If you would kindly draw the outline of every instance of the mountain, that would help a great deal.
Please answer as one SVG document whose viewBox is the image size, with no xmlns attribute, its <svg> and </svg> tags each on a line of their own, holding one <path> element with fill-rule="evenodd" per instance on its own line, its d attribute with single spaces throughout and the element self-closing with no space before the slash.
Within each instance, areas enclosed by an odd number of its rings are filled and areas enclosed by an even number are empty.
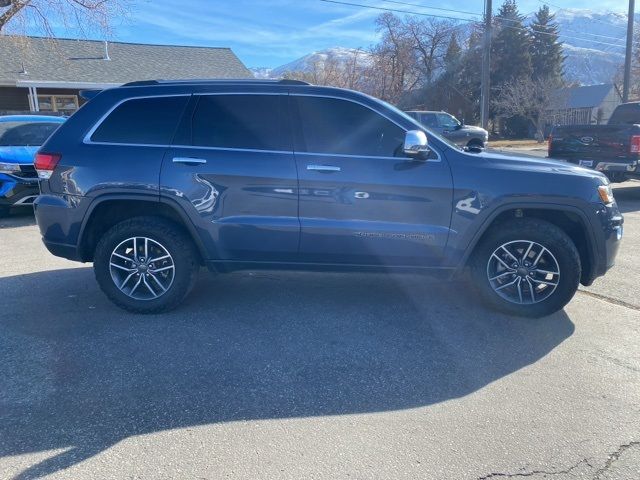
<svg viewBox="0 0 640 480">
<path fill-rule="evenodd" d="M 560 38 L 564 45 L 565 63 L 565 74 L 568 81 L 586 85 L 610 83 L 620 71 L 624 62 L 626 27 L 626 14 L 611 12 L 594 12 L 586 10 L 577 10 L 563 9 L 555 13 L 561 35 Z M 286 72 L 297 71 L 310 71 L 316 65 L 325 65 L 328 60 L 343 65 L 355 57 L 359 65 L 366 65 L 370 60 L 370 54 L 364 51 L 345 47 L 335 47 L 310 53 L 293 61 L 275 68 L 251 68 L 256 78 L 281 78 Z M 466 37 L 467 29 L 461 26 L 461 38 Z M 636 16 L 636 21 L 640 21 L 640 14 Z"/>
</svg>

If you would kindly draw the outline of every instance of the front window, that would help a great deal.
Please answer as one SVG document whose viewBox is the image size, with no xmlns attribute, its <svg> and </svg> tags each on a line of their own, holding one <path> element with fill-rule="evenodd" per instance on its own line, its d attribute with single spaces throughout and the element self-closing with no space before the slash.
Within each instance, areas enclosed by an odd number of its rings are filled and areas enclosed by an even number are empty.
<svg viewBox="0 0 640 480">
<path fill-rule="evenodd" d="M 78 108 L 78 97 L 75 95 L 37 95 L 39 111 L 48 112 L 57 112 L 67 114 L 73 114 Z"/>
<path fill-rule="evenodd" d="M 445 128 L 449 128 L 451 129 L 459 127 L 461 124 L 456 118 L 449 114 L 445 113 L 438 113 L 437 116 L 441 127 Z"/>
<path fill-rule="evenodd" d="M 50 122 L 0 122 L 0 146 L 4 147 L 9 146 L 41 146 L 47 139 L 60 125 L 60 123 Z"/>
</svg>

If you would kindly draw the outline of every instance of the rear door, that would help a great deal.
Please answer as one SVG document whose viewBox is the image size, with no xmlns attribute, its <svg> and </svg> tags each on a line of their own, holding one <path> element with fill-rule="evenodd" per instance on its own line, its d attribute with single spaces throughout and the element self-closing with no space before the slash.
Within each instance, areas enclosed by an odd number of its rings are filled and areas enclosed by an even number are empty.
<svg viewBox="0 0 640 480">
<path fill-rule="evenodd" d="M 291 99 L 296 121 L 296 159 L 300 180 L 300 202 L 299 211 L 301 226 L 300 257 L 303 261 L 319 263 L 356 264 L 361 265 L 436 266 L 440 261 L 448 236 L 451 212 L 452 182 L 448 164 L 435 153 L 429 161 L 416 161 L 404 156 L 402 151 L 405 129 L 365 104 L 346 99 L 311 95 L 297 95 L 292 91 Z"/>
<path fill-rule="evenodd" d="M 293 155 L 289 123 L 285 114 L 287 93 L 280 91 L 266 92 L 223 92 L 194 95 L 176 135 L 174 143 L 165 155 L 160 180 L 161 196 L 181 204 L 195 223 L 213 259 L 229 261 L 290 261 L 296 259 L 300 230 L 297 211 L 298 205 L 296 163 Z"/>
</svg>

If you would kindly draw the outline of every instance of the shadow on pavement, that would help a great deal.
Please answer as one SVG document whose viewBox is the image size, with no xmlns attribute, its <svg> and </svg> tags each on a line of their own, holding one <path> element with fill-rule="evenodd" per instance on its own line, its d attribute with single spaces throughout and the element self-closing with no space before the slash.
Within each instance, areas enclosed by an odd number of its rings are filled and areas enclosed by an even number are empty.
<svg viewBox="0 0 640 480">
<path fill-rule="evenodd" d="M 7 228 L 13 228 L 17 227 L 35 225 L 35 220 L 32 208 L 23 208 L 19 209 L 16 209 L 9 214 L 10 215 L 0 216 L 0 229 Z"/>
<path fill-rule="evenodd" d="M 289 273 L 236 273 L 212 278 L 203 274 L 193 294 L 178 311 L 156 316 L 134 316 L 114 308 L 99 292 L 89 267 L 0 278 L 0 291 L 6 292 L 0 325 L 0 457 L 59 449 L 66 450 L 19 473 L 18 479 L 37 478 L 74 465 L 131 436 L 184 427 L 230 421 L 351 414 L 422 407 L 469 394 L 542 358 L 573 333 L 574 325 L 563 312 L 541 320 L 509 318 L 486 310 L 475 303 L 465 284 L 440 282 L 419 276 Z"/>
</svg>

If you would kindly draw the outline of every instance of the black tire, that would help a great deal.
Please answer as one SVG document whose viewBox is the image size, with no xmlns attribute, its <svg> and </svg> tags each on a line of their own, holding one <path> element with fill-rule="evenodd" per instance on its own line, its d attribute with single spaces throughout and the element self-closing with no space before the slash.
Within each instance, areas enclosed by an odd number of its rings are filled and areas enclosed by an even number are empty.
<svg viewBox="0 0 640 480">
<path fill-rule="evenodd" d="M 475 250 L 471 262 L 471 277 L 473 284 L 483 300 L 492 307 L 512 315 L 537 318 L 549 315 L 563 308 L 572 298 L 577 290 L 581 275 L 581 264 L 579 252 L 567 234 L 555 225 L 542 220 L 531 218 L 513 219 L 507 223 L 500 224 L 499 228 L 493 228 L 487 232 Z M 488 265 L 494 252 L 503 245 L 518 241 L 533 242 L 546 248 L 556 262 L 559 269 L 557 281 L 553 275 L 549 281 L 556 282 L 555 289 L 546 297 L 535 303 L 514 303 L 504 298 L 495 290 L 489 279 Z M 524 277 L 522 290 L 526 296 L 535 298 L 535 293 L 530 291 L 525 285 L 528 277 Z M 499 282 L 507 283 L 519 275 L 505 273 L 506 279 Z M 544 289 L 545 285 L 530 281 L 531 285 Z M 537 278 L 545 281 L 545 276 L 541 278 L 535 272 L 530 279 Z M 506 295 L 507 288 L 515 291 L 515 287 L 507 287 L 501 294 Z M 516 247 L 519 243 L 513 243 Z"/>
<path fill-rule="evenodd" d="M 194 286 L 199 268 L 197 252 L 190 238 L 175 224 L 167 220 L 156 217 L 135 217 L 118 223 L 106 232 L 97 244 L 94 254 L 94 270 L 96 279 L 102 290 L 110 300 L 123 309 L 137 313 L 157 313 L 171 310 L 181 303 Z M 132 237 L 146 237 L 162 246 L 171 256 L 170 261 L 174 264 L 172 280 L 165 292 L 159 294 L 158 298 L 140 299 L 133 298 L 122 291 L 115 283 L 110 265 L 113 251 L 123 242 Z M 154 284 L 158 293 L 163 288 Z"/>
<path fill-rule="evenodd" d="M 485 147 L 485 145 L 483 141 L 477 139 L 473 139 L 468 142 L 467 147 L 471 148 L 475 147 L 484 149 Z"/>
</svg>

